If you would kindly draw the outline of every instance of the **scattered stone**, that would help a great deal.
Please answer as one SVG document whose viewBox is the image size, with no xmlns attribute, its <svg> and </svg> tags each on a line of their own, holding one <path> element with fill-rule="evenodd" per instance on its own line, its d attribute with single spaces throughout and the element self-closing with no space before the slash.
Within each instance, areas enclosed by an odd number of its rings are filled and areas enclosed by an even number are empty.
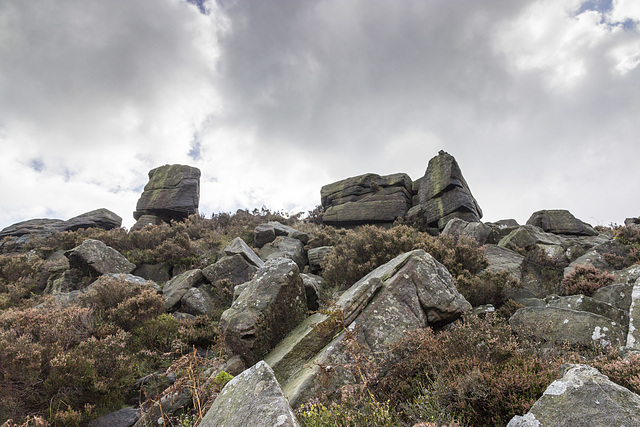
<svg viewBox="0 0 640 427">
<path fill-rule="evenodd" d="M 516 416 L 508 423 L 507 427 L 539 427 L 562 426 L 586 426 L 599 427 L 622 426 L 637 426 L 640 412 L 640 396 L 619 385 L 614 383 L 596 369 L 586 365 L 569 365 L 562 378 L 553 382 L 546 390 L 543 395 L 524 416 Z"/>
<path fill-rule="evenodd" d="M 202 271 L 207 280 L 211 283 L 213 292 L 212 297 L 218 306 L 223 307 L 229 307 L 232 303 L 234 291 L 237 286 L 251 280 L 258 268 L 251 264 L 240 254 L 223 257 L 214 264 L 208 266 Z"/>
<path fill-rule="evenodd" d="M 546 233 L 538 227 L 529 225 L 521 226 L 514 230 L 508 235 L 500 240 L 498 244 L 501 247 L 515 251 L 527 250 L 538 244 L 545 245 L 562 245 L 562 240 L 557 236 L 550 233 Z"/>
<path fill-rule="evenodd" d="M 136 266 L 130 262 L 119 252 L 100 241 L 91 239 L 87 239 L 80 245 L 66 252 L 65 256 L 69 259 L 70 267 L 81 270 L 86 276 L 97 277 L 104 274 L 113 273 L 129 273 L 134 270 Z"/>
<path fill-rule="evenodd" d="M 301 271 L 307 263 L 307 256 L 304 249 L 304 244 L 300 240 L 284 236 L 279 236 L 274 241 L 263 246 L 260 250 L 260 257 L 265 260 L 285 257 L 294 261 L 298 266 Z"/>
<path fill-rule="evenodd" d="M 340 181 L 321 187 L 321 202 L 324 209 L 323 223 L 334 226 L 352 226 L 371 223 L 385 223 L 390 224 L 398 218 L 405 216 L 412 203 L 412 182 L 409 176 L 403 173 L 384 176 L 369 173 Z"/>
<path fill-rule="evenodd" d="M 276 258 L 268 261 L 255 275 L 229 309 L 222 314 L 219 326 L 226 343 L 233 353 L 240 355 L 248 365 L 254 364 L 259 360 L 293 329 L 304 320 L 308 313 L 304 285 L 297 266 L 292 260 L 285 258 Z"/>
<path fill-rule="evenodd" d="M 312 273 L 320 273 L 322 270 L 322 264 L 324 260 L 329 253 L 333 251 L 334 246 L 324 246 L 316 248 L 309 249 L 307 254 L 310 267 Z"/>
<path fill-rule="evenodd" d="M 552 344 L 561 345 L 565 343 L 587 347 L 596 346 L 603 348 L 612 347 L 616 348 L 624 344 L 626 335 L 626 327 L 608 318 L 589 312 L 546 306 L 548 307 L 527 307 L 519 309 L 509 320 L 511 326 L 515 333 L 524 336 L 528 336 L 547 341 Z"/>
<path fill-rule="evenodd" d="M 189 215 L 198 213 L 200 169 L 183 165 L 165 165 L 151 170 L 148 175 L 149 179 L 140 198 L 137 203 L 134 217 L 137 221 L 144 215 L 152 215 L 160 218 L 166 222 L 173 220 L 185 220 Z"/>
<path fill-rule="evenodd" d="M 276 221 L 272 221 L 270 222 L 258 225 L 254 230 L 254 243 L 256 247 L 260 248 L 266 244 L 272 242 L 278 236 L 286 236 L 300 240 L 303 244 L 308 244 L 310 236 L 306 233 L 301 232 L 291 227 L 282 224 Z"/>
<path fill-rule="evenodd" d="M 199 425 L 201 427 L 243 426 L 262 427 L 298 427 L 299 424 L 272 370 L 263 360 L 240 374 L 227 383 L 203 418 Z"/>
<path fill-rule="evenodd" d="M 163 294 L 165 301 L 165 308 L 169 311 L 175 309 L 181 300 L 190 288 L 193 288 L 198 286 L 204 282 L 204 277 L 200 269 L 193 269 L 176 276 L 166 283 L 162 289 Z"/>
<path fill-rule="evenodd" d="M 438 155 L 430 160 L 418 192 L 419 200 L 424 210 L 425 220 L 428 226 L 443 230 L 450 219 L 457 217 L 469 222 L 479 222 L 482 217 L 482 212 L 477 202 L 472 195 L 470 190 L 454 157 L 441 150 Z"/>
<path fill-rule="evenodd" d="M 640 226 L 640 217 L 635 217 L 637 218 L 626 218 L 624 222 L 625 226 L 630 226 L 632 227 L 637 226 L 635 227 Z"/>
<path fill-rule="evenodd" d="M 555 234 L 577 235 L 586 236 L 594 236 L 599 233 L 590 225 L 576 218 L 568 210 L 543 210 L 533 213 L 526 224 L 536 226 L 547 232 Z"/>
<path fill-rule="evenodd" d="M 140 410 L 132 407 L 127 407 L 105 415 L 93 421 L 89 425 L 89 427 L 129 427 L 134 425 L 140 418 L 141 414 Z"/>
<path fill-rule="evenodd" d="M 212 286 L 205 284 L 197 288 L 189 288 L 181 300 L 181 310 L 186 313 L 194 315 L 210 315 L 218 308 L 211 296 L 212 291 L 208 289 Z"/>
<path fill-rule="evenodd" d="M 258 268 L 262 267 L 264 263 L 256 253 L 239 237 L 237 237 L 230 242 L 223 250 L 223 253 L 228 256 L 232 256 L 237 254 L 241 255 L 251 264 Z"/>
</svg>

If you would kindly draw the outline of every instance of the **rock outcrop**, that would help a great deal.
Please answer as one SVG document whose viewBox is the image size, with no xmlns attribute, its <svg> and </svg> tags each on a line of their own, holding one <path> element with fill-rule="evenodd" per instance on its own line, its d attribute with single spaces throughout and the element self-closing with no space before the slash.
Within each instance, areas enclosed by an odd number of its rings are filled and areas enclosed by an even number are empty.
<svg viewBox="0 0 640 427">
<path fill-rule="evenodd" d="M 137 224 L 133 227 L 138 228 L 157 221 L 154 217 L 166 222 L 173 220 L 182 220 L 190 215 L 198 212 L 200 189 L 200 170 L 194 167 L 182 165 L 166 165 L 153 169 L 149 173 L 149 181 L 146 185 L 134 212 L 134 220 L 144 220 L 142 224 Z"/>
<path fill-rule="evenodd" d="M 391 224 L 397 219 L 404 216 L 412 205 L 412 182 L 409 176 L 403 173 L 384 176 L 369 173 L 340 181 L 321 187 L 321 202 L 325 212 L 323 218 L 325 224 L 336 226 L 352 226 L 364 224 Z"/>
<path fill-rule="evenodd" d="M 70 268 L 75 268 L 80 270 L 87 276 L 97 277 L 104 274 L 113 273 L 129 273 L 135 269 L 135 265 L 130 262 L 119 252 L 100 241 L 91 239 L 87 239 L 80 245 L 66 252 L 65 255 L 69 260 Z"/>
<path fill-rule="evenodd" d="M 297 265 L 289 258 L 277 258 L 268 261 L 256 274 L 254 278 L 247 284 L 229 309 L 222 314 L 219 325 L 226 344 L 232 352 L 241 356 L 247 365 L 254 364 L 263 357 L 284 338 L 287 334 L 304 320 L 308 313 L 304 284 Z"/>
<path fill-rule="evenodd" d="M 546 390 L 543 395 L 524 416 L 516 416 L 508 423 L 507 427 L 540 427 L 563 426 L 586 426 L 599 427 L 622 426 L 638 426 L 640 421 L 640 396 L 619 385 L 612 382 L 595 368 L 585 365 L 570 365 L 561 379 L 554 381 Z"/>
<path fill-rule="evenodd" d="M 418 328 L 430 326 L 438 327 L 453 321 L 472 306 L 458 292 L 449 271 L 423 250 L 416 250 L 397 257 L 368 274 L 346 291 L 335 305 L 341 322 L 332 321 L 330 317 L 319 313 L 310 317 L 284 339 L 264 360 L 272 366 L 293 406 L 303 403 L 313 394 L 316 380 L 320 374 L 319 364 L 340 366 L 349 362 L 349 354 L 344 331 L 334 338 L 343 326 L 352 332 L 358 330 L 357 338 L 362 350 L 368 354 L 381 353 L 388 349 L 407 332 Z M 329 395 L 342 385 L 356 382 L 346 369 L 335 369 L 336 376 L 326 391 Z"/>
<path fill-rule="evenodd" d="M 50 219 L 33 219 L 16 223 L 5 228 L 0 231 L 0 240 L 6 237 L 11 237 L 5 242 L 0 242 L 0 253 L 15 251 L 19 251 L 29 241 L 32 236 L 39 237 L 45 237 L 56 232 L 73 231 L 85 228 L 101 228 L 107 230 L 120 227 L 123 219 L 113 212 L 107 209 L 102 208 L 79 215 L 68 220 Z"/>
<path fill-rule="evenodd" d="M 240 374 L 227 383 L 199 424 L 202 427 L 221 427 L 225 426 L 232 427 L 248 426 L 255 427 L 298 427 L 299 424 L 272 370 L 263 360 Z"/>
<path fill-rule="evenodd" d="M 568 210 L 542 210 L 534 213 L 527 222 L 527 224 L 536 226 L 547 232 L 558 234 L 589 236 L 594 236 L 599 233 L 593 227 L 586 223 L 577 219 Z"/>
<path fill-rule="evenodd" d="M 425 222 L 428 226 L 443 230 L 450 219 L 459 218 L 469 222 L 478 222 L 482 217 L 482 211 L 472 194 L 463 176 L 460 168 L 454 157 L 441 150 L 438 155 L 430 160 L 418 192 L 419 205 Z"/>
</svg>

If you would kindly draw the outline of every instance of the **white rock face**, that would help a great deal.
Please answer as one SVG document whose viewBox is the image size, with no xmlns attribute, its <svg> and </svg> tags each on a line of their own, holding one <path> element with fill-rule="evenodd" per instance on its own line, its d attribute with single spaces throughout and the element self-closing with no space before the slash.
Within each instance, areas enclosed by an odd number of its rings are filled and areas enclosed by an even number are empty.
<svg viewBox="0 0 640 427">
<path fill-rule="evenodd" d="M 629 328 L 626 342 L 626 346 L 633 349 L 640 349 L 640 278 L 638 278 L 634 285 L 632 293 L 632 300 L 629 312 Z"/>
</svg>

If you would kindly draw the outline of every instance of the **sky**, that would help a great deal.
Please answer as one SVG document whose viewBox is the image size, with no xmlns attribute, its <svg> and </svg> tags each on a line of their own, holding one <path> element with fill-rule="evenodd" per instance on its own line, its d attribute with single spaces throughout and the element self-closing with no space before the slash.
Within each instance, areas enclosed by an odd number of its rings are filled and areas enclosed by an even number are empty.
<svg viewBox="0 0 640 427">
<path fill-rule="evenodd" d="M 407 173 L 414 180 L 423 176 L 429 160 L 444 149 L 457 160 L 487 222 L 511 217 L 524 224 L 533 212 L 543 209 L 566 209 L 592 225 L 622 224 L 626 217 L 640 217 L 640 2 L 636 0 L 487 0 L 479 2 L 420 0 L 0 0 L 0 228 L 31 218 L 69 218 L 97 208 L 108 208 L 122 217 L 124 227 L 132 226 L 135 206 L 152 168 L 166 164 L 187 164 L 201 169 L 200 212 L 205 215 L 264 207 L 290 212 L 307 212 L 319 204 L 322 185 L 365 173 Z"/>
</svg>

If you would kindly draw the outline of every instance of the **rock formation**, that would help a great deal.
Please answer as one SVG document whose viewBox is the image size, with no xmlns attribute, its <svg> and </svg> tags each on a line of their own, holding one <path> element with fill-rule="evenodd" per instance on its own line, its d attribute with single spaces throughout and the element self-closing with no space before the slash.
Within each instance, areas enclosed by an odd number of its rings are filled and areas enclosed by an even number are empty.
<svg viewBox="0 0 640 427">
<path fill-rule="evenodd" d="M 454 157 L 441 150 L 438 155 L 430 160 L 418 191 L 418 200 L 420 209 L 427 225 L 438 229 L 443 230 L 450 219 L 459 218 L 469 222 L 478 222 L 482 217 L 482 212 L 471 192 Z"/>
<path fill-rule="evenodd" d="M 401 173 L 386 176 L 382 176 L 371 173 L 345 179 L 322 187 L 321 192 L 321 202 L 325 212 L 323 218 L 325 224 L 336 226 L 353 226 L 363 224 L 390 224 L 405 215 L 411 206 L 412 196 L 412 181 L 408 175 Z"/>
<path fill-rule="evenodd" d="M 619 385 L 612 382 L 595 368 L 585 365 L 570 365 L 562 377 L 549 385 L 544 394 L 531 408 L 528 413 L 523 416 L 516 416 L 508 423 L 507 427 L 596 426 L 600 427 L 619 426 L 639 426 L 640 402 L 640 396 Z"/>
<path fill-rule="evenodd" d="M 157 223 L 161 221 L 182 220 L 190 215 L 198 212 L 200 189 L 200 170 L 194 167 L 182 165 L 165 165 L 154 169 L 149 172 L 149 181 L 146 185 L 134 212 L 134 218 L 138 221 L 133 228 L 139 228 L 150 223 Z"/>
</svg>

